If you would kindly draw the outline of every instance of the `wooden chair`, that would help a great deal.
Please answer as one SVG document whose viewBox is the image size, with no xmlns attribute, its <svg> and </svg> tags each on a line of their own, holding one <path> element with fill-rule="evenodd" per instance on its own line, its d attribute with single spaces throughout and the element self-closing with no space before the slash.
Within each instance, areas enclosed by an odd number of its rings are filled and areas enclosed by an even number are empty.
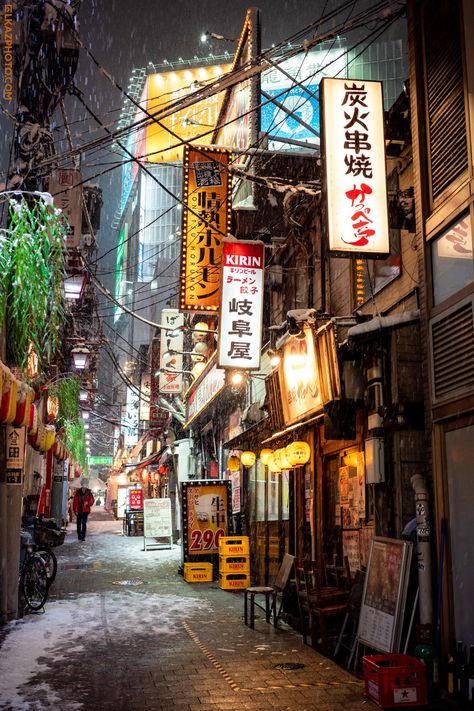
<svg viewBox="0 0 474 711">
<path fill-rule="evenodd" d="M 310 634 L 313 647 L 320 645 L 326 647 L 329 641 L 333 638 L 329 631 L 329 621 L 343 615 L 346 611 L 349 592 L 336 586 L 321 586 L 319 571 L 314 563 L 308 562 L 303 564 L 299 563 L 295 568 L 296 585 L 300 615 L 300 621 L 304 644 Z"/>
<path fill-rule="evenodd" d="M 255 625 L 255 606 L 265 610 L 266 622 L 269 623 L 273 612 L 274 626 L 277 627 L 278 622 L 281 612 L 283 601 L 283 592 L 288 582 L 294 563 L 295 557 L 289 554 L 285 554 L 273 586 L 260 586 L 250 587 L 245 590 L 244 599 L 244 623 L 254 629 Z M 263 595 L 265 599 L 265 605 L 264 607 L 254 599 L 259 595 Z M 277 598 L 280 593 L 282 597 L 277 612 Z M 250 608 L 250 620 L 249 617 L 249 606 Z"/>
</svg>

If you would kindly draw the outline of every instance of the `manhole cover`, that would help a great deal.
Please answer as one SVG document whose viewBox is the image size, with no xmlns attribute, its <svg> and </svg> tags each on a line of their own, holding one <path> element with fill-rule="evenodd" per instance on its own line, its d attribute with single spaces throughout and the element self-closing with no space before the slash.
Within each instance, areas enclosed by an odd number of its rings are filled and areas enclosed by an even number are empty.
<svg viewBox="0 0 474 711">
<path fill-rule="evenodd" d="M 139 586 L 144 584 L 144 581 L 139 579 L 129 579 L 127 580 L 121 580 L 113 581 L 112 585 L 131 586 Z"/>
<path fill-rule="evenodd" d="M 275 666 L 276 669 L 285 670 L 294 670 L 301 669 L 305 667 L 305 664 L 299 663 L 281 663 L 276 665 Z"/>
</svg>

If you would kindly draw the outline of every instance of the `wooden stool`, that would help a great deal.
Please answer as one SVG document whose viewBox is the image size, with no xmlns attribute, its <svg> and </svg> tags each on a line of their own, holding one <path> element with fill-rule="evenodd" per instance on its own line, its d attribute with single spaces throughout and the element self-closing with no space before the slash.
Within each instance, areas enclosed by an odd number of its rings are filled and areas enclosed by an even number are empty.
<svg viewBox="0 0 474 711">
<path fill-rule="evenodd" d="M 273 587 L 261 586 L 247 588 L 245 591 L 244 598 L 244 620 L 245 624 L 250 626 L 250 628 L 254 629 L 255 621 L 255 605 L 261 607 L 255 600 L 255 595 L 265 595 L 265 608 L 266 622 L 270 623 L 271 612 L 275 607 L 275 618 L 274 623 L 276 627 L 276 592 Z M 248 604 L 250 598 L 250 625 L 248 619 Z M 272 598 L 272 603 L 270 606 L 270 598 Z"/>
</svg>

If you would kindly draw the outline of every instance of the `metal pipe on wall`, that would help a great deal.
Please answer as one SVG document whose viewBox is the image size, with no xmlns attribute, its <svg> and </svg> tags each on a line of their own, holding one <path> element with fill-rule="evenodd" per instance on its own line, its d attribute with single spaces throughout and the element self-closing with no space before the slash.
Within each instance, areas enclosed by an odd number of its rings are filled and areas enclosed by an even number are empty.
<svg viewBox="0 0 474 711">
<path fill-rule="evenodd" d="M 433 624 L 433 614 L 431 558 L 431 529 L 429 507 L 429 494 L 424 478 L 421 474 L 417 474 L 411 477 L 411 483 L 415 493 L 416 519 L 417 543 L 417 563 L 419 587 L 419 598 L 420 624 Z"/>
</svg>

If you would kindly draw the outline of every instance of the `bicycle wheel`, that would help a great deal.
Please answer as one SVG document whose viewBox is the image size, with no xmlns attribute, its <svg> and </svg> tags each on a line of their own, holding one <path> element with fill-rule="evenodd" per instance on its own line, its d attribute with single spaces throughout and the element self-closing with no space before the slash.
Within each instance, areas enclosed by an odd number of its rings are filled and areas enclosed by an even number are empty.
<svg viewBox="0 0 474 711">
<path fill-rule="evenodd" d="M 54 582 L 56 576 L 57 570 L 57 559 L 53 551 L 45 548 L 46 549 L 39 549 L 35 552 L 41 556 L 46 566 L 48 578 L 48 587 Z"/>
<path fill-rule="evenodd" d="M 20 581 L 20 587 L 25 601 L 28 607 L 33 610 L 40 610 L 44 605 L 48 595 L 48 578 L 46 566 L 42 557 L 35 553 L 28 557 L 23 570 Z"/>
</svg>

